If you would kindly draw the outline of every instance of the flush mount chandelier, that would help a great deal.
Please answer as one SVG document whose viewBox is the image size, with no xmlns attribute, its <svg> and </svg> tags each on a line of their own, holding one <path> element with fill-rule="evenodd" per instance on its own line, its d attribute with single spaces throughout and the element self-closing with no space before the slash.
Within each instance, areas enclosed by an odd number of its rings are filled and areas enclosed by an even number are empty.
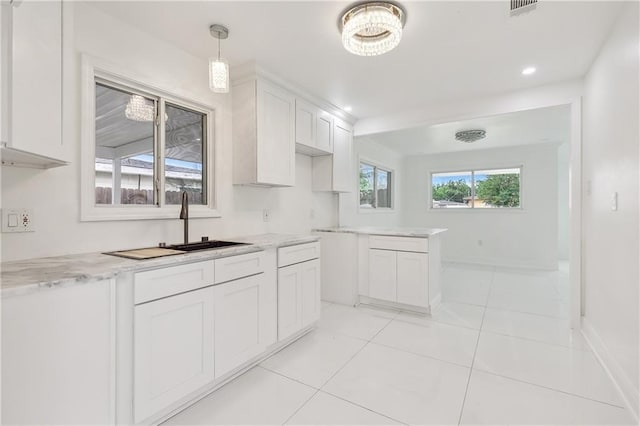
<svg viewBox="0 0 640 426">
<path fill-rule="evenodd" d="M 477 130 L 470 130 L 460 131 L 455 134 L 455 139 L 467 143 L 472 143 L 477 141 L 486 137 L 486 130 L 475 129 Z"/>
<path fill-rule="evenodd" d="M 374 56 L 383 54 L 393 49 L 399 44 L 406 19 L 406 12 L 399 6 L 389 2 L 370 2 L 358 4 L 352 7 L 343 14 L 341 20 L 342 41 L 346 50 L 356 55 L 363 56 Z"/>
</svg>

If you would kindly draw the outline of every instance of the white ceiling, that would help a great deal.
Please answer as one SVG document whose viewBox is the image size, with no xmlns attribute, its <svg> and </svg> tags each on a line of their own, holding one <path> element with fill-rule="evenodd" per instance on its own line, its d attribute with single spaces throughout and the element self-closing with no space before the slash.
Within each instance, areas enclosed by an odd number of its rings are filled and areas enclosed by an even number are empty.
<svg viewBox="0 0 640 426">
<path fill-rule="evenodd" d="M 620 2 L 564 1 L 541 0 L 535 11 L 515 17 L 508 16 L 509 0 L 498 1 L 438 2 L 402 2 L 408 17 L 400 46 L 390 53 L 377 57 L 358 57 L 346 52 L 342 46 L 337 24 L 340 13 L 352 3 L 347 1 L 257 2 L 191 1 L 118 1 L 94 3 L 99 9 L 200 57 L 206 58 L 216 53 L 216 40 L 209 35 L 208 26 L 213 23 L 225 24 L 230 30 L 230 38 L 222 42 L 222 52 L 233 67 L 254 60 L 263 67 L 339 107 L 353 105 L 353 115 L 359 118 L 377 116 L 436 105 L 441 102 L 464 99 L 537 86 L 583 76 L 597 53 L 620 9 Z M 531 64 L 539 69 L 535 76 L 521 76 L 521 70 Z"/>
<path fill-rule="evenodd" d="M 511 113 L 468 120 L 414 128 L 366 136 L 363 140 L 372 141 L 387 147 L 404 155 L 414 155 L 464 151 L 536 144 L 553 143 L 559 144 L 568 142 L 570 135 L 570 105 L 559 106 Z M 486 131 L 486 137 L 473 143 L 466 143 L 455 140 L 455 132 L 472 129 L 481 129 Z"/>
</svg>

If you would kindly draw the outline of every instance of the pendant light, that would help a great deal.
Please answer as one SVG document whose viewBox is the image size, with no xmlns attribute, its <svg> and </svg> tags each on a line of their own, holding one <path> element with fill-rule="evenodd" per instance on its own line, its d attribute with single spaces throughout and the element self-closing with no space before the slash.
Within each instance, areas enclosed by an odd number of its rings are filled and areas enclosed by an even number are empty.
<svg viewBox="0 0 640 426">
<path fill-rule="evenodd" d="M 359 3 L 352 7 L 343 14 L 341 18 L 342 39 L 345 49 L 351 53 L 361 56 L 374 56 L 383 54 L 395 48 L 401 42 L 402 30 L 406 20 L 406 13 L 399 5 L 389 2 L 379 1 L 375 2 Z"/>
<path fill-rule="evenodd" d="M 142 122 L 146 122 L 153 121 L 155 113 L 155 109 L 154 105 L 148 103 L 144 97 L 140 95 L 132 94 L 126 106 L 125 111 L 125 117 L 130 120 Z"/>
<path fill-rule="evenodd" d="M 211 90 L 216 93 L 229 93 L 229 66 L 227 61 L 220 57 L 220 40 L 228 38 L 229 32 L 227 28 L 221 25 L 215 24 L 210 26 L 210 35 L 218 40 L 218 53 L 216 58 L 209 58 L 209 85 Z"/>
</svg>

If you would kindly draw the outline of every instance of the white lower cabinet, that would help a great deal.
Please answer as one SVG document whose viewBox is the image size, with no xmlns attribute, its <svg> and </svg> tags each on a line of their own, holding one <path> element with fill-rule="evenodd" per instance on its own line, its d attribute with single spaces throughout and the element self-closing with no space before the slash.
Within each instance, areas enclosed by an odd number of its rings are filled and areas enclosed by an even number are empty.
<svg viewBox="0 0 640 426">
<path fill-rule="evenodd" d="M 319 319 L 321 306 L 320 297 L 320 259 L 315 259 L 279 268 L 278 275 L 278 340 L 283 340 L 301 330 Z"/>
<path fill-rule="evenodd" d="M 378 249 L 369 249 L 369 297 L 376 299 L 427 308 L 429 304 L 428 297 L 428 254 Z"/>
<path fill-rule="evenodd" d="M 268 282 L 264 274 L 256 275 L 222 284 L 214 287 L 215 309 L 215 377 L 219 378 L 263 352 L 267 347 L 276 341 L 275 331 L 276 327 L 277 303 L 275 282 Z"/>
<path fill-rule="evenodd" d="M 399 303 L 424 307 L 428 307 L 428 255 L 425 253 L 401 252 L 396 252 L 397 258 L 397 286 L 396 301 Z"/>
<path fill-rule="evenodd" d="M 114 281 L 106 280 L 63 288 L 41 289 L 33 293 L 2 298 L 2 319 L 1 323 L 2 357 L 1 374 L 2 378 L 1 419 L 0 423 L 6 425 L 37 424 L 113 424 L 114 420 L 115 353 L 112 343 L 115 330 Z"/>
<path fill-rule="evenodd" d="M 374 249 L 370 249 L 369 254 L 370 275 L 369 288 L 369 296 L 373 298 L 392 301 L 396 301 L 397 285 L 397 259 L 396 252 L 392 251 Z"/>
<path fill-rule="evenodd" d="M 135 306 L 134 331 L 135 340 L 134 347 L 134 416 L 136 424 L 214 380 L 214 287 L 208 287 Z"/>
</svg>

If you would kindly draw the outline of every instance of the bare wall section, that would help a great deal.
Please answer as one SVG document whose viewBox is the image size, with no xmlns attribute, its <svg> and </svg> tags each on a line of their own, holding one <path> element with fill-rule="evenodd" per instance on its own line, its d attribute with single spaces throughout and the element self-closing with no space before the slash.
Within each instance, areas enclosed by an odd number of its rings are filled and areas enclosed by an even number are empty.
<svg viewBox="0 0 640 426">
<path fill-rule="evenodd" d="M 404 208 L 402 219 L 403 226 L 446 228 L 450 230 L 442 236 L 442 260 L 483 264 L 550 269 L 556 269 L 558 257 L 558 215 L 557 144 L 546 144 L 519 147 L 405 157 L 403 168 L 404 184 L 402 191 Z M 429 209 L 430 173 L 437 172 L 510 167 L 522 166 L 522 209 Z"/>
<path fill-rule="evenodd" d="M 639 376 L 638 327 L 639 291 L 639 142 L 640 138 L 639 123 L 639 10 L 637 2 L 628 2 L 585 79 L 585 90 L 583 108 L 583 201 L 582 205 L 583 229 L 583 274 L 585 330 L 591 334 L 591 339 L 601 344 L 599 353 L 638 413 Z M 617 210 L 612 210 L 612 199 L 617 193 Z"/>
</svg>

